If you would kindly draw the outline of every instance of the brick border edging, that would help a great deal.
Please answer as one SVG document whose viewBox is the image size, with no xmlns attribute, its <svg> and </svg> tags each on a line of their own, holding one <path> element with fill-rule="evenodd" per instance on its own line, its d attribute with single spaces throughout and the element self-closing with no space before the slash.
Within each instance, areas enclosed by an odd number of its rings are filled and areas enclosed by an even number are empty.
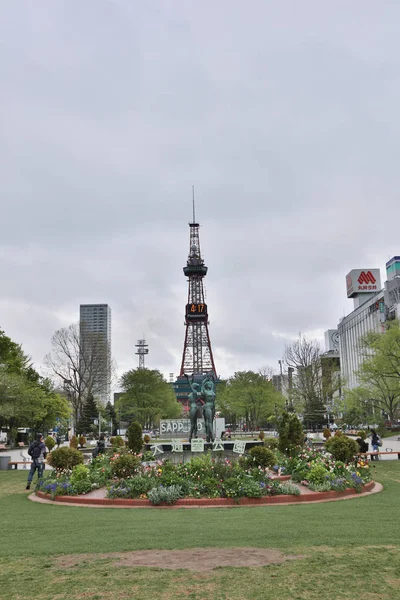
<svg viewBox="0 0 400 600">
<path fill-rule="evenodd" d="M 128 506 L 133 508 L 137 507 L 158 508 L 193 507 L 218 507 L 241 506 L 261 506 L 273 504 L 292 504 L 306 502 L 317 502 L 343 498 L 359 495 L 353 488 L 349 488 L 344 491 L 338 492 L 334 491 L 324 492 L 310 492 L 299 496 L 289 495 L 282 495 L 259 498 L 242 498 L 238 499 L 230 498 L 186 498 L 178 500 L 171 505 L 152 505 L 148 499 L 125 499 L 93 498 L 82 496 L 57 496 L 51 501 L 61 504 L 72 504 L 106 506 Z M 371 491 L 375 487 L 375 482 L 371 481 L 362 487 L 361 494 Z M 51 500 L 51 496 L 40 491 L 36 491 L 37 496 L 45 500 Z"/>
</svg>

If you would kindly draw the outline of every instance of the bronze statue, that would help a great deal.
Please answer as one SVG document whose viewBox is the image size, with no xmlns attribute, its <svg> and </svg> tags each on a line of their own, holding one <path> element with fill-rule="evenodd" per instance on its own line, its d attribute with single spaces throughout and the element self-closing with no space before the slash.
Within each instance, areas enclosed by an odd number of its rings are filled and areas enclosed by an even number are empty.
<svg viewBox="0 0 400 600">
<path fill-rule="evenodd" d="M 212 374 L 207 376 L 202 382 L 202 395 L 204 399 L 204 404 L 203 413 L 205 424 L 206 438 L 207 442 L 214 442 L 213 430 L 213 426 L 215 413 L 215 379 Z"/>
<path fill-rule="evenodd" d="M 201 383 L 194 382 L 194 376 L 190 380 L 188 374 L 186 376 L 192 392 L 188 395 L 189 407 L 189 415 L 191 424 L 189 442 L 193 437 L 197 438 L 197 423 L 198 417 L 202 414 L 205 424 L 206 442 L 214 442 L 213 429 L 213 425 L 215 413 L 215 378 L 213 374 L 207 374 Z"/>
<path fill-rule="evenodd" d="M 189 438 L 189 443 L 193 437 L 197 438 L 197 427 L 198 411 L 204 404 L 202 397 L 201 387 L 199 383 L 195 383 L 193 377 L 191 381 L 187 375 L 186 375 L 189 384 L 192 391 L 188 396 L 189 404 L 189 414 L 191 425 L 190 433 Z"/>
</svg>

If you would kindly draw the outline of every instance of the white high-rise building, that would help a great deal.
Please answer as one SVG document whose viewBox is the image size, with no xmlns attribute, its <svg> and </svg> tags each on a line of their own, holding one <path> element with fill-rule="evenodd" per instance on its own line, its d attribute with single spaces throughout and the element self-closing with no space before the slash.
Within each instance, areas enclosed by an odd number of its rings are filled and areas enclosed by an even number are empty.
<svg viewBox="0 0 400 600">
<path fill-rule="evenodd" d="M 344 388 L 353 389 L 359 385 L 358 372 L 363 361 L 362 340 L 365 335 L 372 331 L 384 333 L 386 329 L 386 321 L 400 317 L 400 257 L 395 256 L 386 265 L 387 280 L 382 290 L 380 282 L 380 274 L 378 269 L 362 269 L 352 270 L 346 277 L 348 299 L 352 297 L 354 310 L 342 319 L 338 326 L 341 375 Z"/>
<path fill-rule="evenodd" d="M 94 371 L 93 394 L 95 398 L 99 400 L 104 404 L 110 400 L 111 370 L 111 308 L 106 304 L 82 304 L 80 307 L 80 328 L 81 348 L 85 348 L 85 335 L 88 339 L 93 333 L 97 336 L 94 338 L 101 342 L 96 345 L 96 352 L 99 354 L 96 368 Z"/>
</svg>

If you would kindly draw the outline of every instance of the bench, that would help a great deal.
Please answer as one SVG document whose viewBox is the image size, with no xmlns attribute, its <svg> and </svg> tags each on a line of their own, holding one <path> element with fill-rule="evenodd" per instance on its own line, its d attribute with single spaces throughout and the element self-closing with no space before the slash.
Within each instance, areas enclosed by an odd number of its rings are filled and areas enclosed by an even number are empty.
<svg viewBox="0 0 400 600">
<path fill-rule="evenodd" d="M 27 445 L 23 442 L 18 442 L 18 446 L 21 448 L 23 448 Z"/>
<path fill-rule="evenodd" d="M 372 457 L 376 456 L 378 460 L 380 455 L 397 455 L 397 457 L 400 461 L 400 451 L 380 451 L 378 452 L 372 452 L 358 453 L 358 456 L 370 456 L 372 461 Z"/>
<path fill-rule="evenodd" d="M 18 465 L 22 465 L 27 466 L 28 464 L 30 468 L 31 462 L 23 461 L 24 462 L 18 461 L 9 461 L 8 464 L 8 470 L 10 470 L 14 468 L 16 470 L 18 469 Z"/>
<path fill-rule="evenodd" d="M 6 445 L 4 444 L 0 444 L 0 451 L 4 451 L 7 450 Z"/>
</svg>

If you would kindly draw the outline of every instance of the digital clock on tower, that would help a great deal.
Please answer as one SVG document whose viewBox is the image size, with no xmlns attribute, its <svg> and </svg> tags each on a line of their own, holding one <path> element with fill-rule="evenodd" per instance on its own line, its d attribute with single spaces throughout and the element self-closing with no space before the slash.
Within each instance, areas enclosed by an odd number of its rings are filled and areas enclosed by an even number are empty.
<svg viewBox="0 0 400 600">
<path fill-rule="evenodd" d="M 207 305 L 204 303 L 191 303 L 186 305 L 186 318 L 191 320 L 202 319 L 206 318 L 207 316 Z"/>
</svg>

